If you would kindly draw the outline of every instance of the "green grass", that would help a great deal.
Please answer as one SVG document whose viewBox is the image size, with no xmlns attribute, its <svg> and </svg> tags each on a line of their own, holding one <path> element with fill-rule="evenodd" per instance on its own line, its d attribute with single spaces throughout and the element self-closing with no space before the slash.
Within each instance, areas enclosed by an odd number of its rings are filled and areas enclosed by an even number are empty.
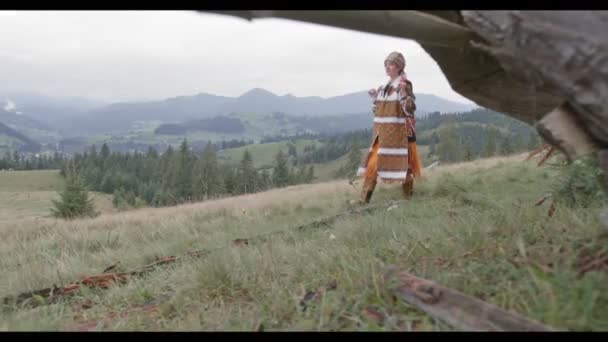
<svg viewBox="0 0 608 342">
<path fill-rule="evenodd" d="M 501 134 L 505 135 L 509 134 L 509 130 L 506 128 L 498 126 L 493 124 L 489 124 L 477 122 L 470 122 L 466 121 L 464 122 L 449 123 L 453 126 L 456 127 L 470 126 L 475 127 L 486 128 L 492 128 L 498 130 Z M 421 132 L 418 136 L 419 139 L 427 139 L 431 137 L 434 133 L 438 134 L 443 125 L 433 129 L 427 129 Z"/>
<path fill-rule="evenodd" d="M 42 218 L 49 217 L 52 204 L 52 200 L 59 200 L 59 192 L 63 190 L 64 180 L 60 175 L 58 170 L 33 170 L 31 171 L 0 171 L 0 217 L 10 225 L 14 225 L 18 220 L 36 220 Z M 106 213 L 115 211 L 111 202 L 111 195 L 96 193 L 90 193 L 91 197 L 94 201 L 97 210 Z"/>
<path fill-rule="evenodd" d="M 61 189 L 63 185 L 63 180 L 59 174 L 59 170 L 34 170 L 30 171 L 0 171 L 0 192 L 5 191 L 56 191 Z"/>
<path fill-rule="evenodd" d="M 336 160 L 324 163 L 316 163 L 312 164 L 314 169 L 315 182 L 327 182 L 332 180 L 336 178 L 334 173 L 339 170 L 341 166 L 346 164 L 348 159 L 348 155 L 344 155 Z"/>
<path fill-rule="evenodd" d="M 241 159 L 245 150 L 248 150 L 252 157 L 255 167 L 269 166 L 274 164 L 275 157 L 279 150 L 283 150 L 283 152 L 287 157 L 288 147 L 287 148 L 288 142 L 272 142 L 274 143 L 257 144 L 249 145 L 236 148 L 227 149 L 220 152 L 220 157 L 225 159 L 227 161 L 234 163 L 238 163 Z M 307 139 L 295 139 L 296 152 L 303 153 L 303 149 L 307 146 L 314 144 L 318 147 L 322 147 L 323 143 Z"/>
<path fill-rule="evenodd" d="M 0 330 L 68 330 L 79 320 L 94 319 L 152 301 L 158 301 L 159 311 L 156 316 L 134 314 L 99 325 L 98 330 L 258 330 L 302 330 L 323 331 L 346 330 L 410 330 L 413 326 L 426 331 L 450 330 L 410 305 L 393 301 L 382 276 L 385 267 L 394 264 L 419 277 L 427 278 L 555 327 L 568 330 L 608 330 L 608 275 L 604 272 L 590 272 L 579 278 L 572 263 L 582 244 L 606 245 L 598 236 L 602 229 L 596 219 L 597 210 L 557 206 L 554 217 L 547 218 L 547 205 L 533 206 L 537 199 L 547 192 L 557 170 L 537 167 L 521 157 L 436 168 L 425 176 L 425 181 L 416 183 L 416 198 L 396 208 L 338 220 L 331 227 L 301 232 L 290 231 L 291 227 L 343 211 L 348 200 L 356 198 L 359 192 L 344 181 L 291 187 L 253 195 L 168 208 L 139 210 L 71 222 L 47 220 L 17 229 L 4 228 L 4 237 L 0 243 L 0 273 L 0 297 L 65 282 L 96 273 L 120 260 L 120 270 L 137 268 L 161 256 L 180 255 L 194 249 L 226 247 L 204 258 L 174 265 L 107 290 L 88 290 L 55 304 L 33 308 L 6 308 L 0 315 Z M 230 240 L 281 230 L 288 231 L 263 243 L 242 247 L 230 246 Z M 400 198 L 398 186 L 380 185 L 372 199 L 372 205 Z M 306 292 L 324 287 L 334 280 L 338 287 L 309 302 L 305 311 L 299 304 Z M 372 307 L 386 317 L 383 323 L 376 322 L 363 312 Z M 88 299 L 95 304 L 87 310 L 80 306 Z M 551 272 L 543 272 L 535 263 L 551 268 Z"/>
</svg>

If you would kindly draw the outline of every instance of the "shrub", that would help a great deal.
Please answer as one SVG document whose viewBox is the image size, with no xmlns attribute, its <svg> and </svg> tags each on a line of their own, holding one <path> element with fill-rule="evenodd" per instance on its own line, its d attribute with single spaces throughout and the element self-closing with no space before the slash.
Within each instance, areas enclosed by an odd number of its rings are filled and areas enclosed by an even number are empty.
<svg viewBox="0 0 608 342">
<path fill-rule="evenodd" d="M 608 204 L 608 196 L 606 186 L 606 176 L 599 166 L 596 158 L 590 157 L 578 159 L 565 167 L 553 183 L 554 193 L 556 201 L 560 201 L 571 207 L 579 206 L 586 208 L 592 206 L 600 206 Z"/>
<path fill-rule="evenodd" d="M 73 175 L 67 176 L 65 187 L 63 191 L 60 195 L 61 197 L 59 201 L 53 199 L 54 208 L 51 208 L 51 212 L 54 217 L 68 219 L 72 219 L 80 217 L 94 217 L 98 215 L 94 208 L 93 201 L 88 197 L 88 192 L 84 186 L 82 180 L 78 177 Z"/>
</svg>

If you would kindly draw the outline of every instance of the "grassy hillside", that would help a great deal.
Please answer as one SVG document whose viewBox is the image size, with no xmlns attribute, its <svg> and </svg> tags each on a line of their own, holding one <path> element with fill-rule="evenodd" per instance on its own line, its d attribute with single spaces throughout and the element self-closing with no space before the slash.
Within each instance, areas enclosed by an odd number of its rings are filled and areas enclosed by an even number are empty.
<svg viewBox="0 0 608 342">
<path fill-rule="evenodd" d="M 460 122 L 452 124 L 454 128 L 462 127 L 487 128 L 491 128 L 495 129 L 502 134 L 508 134 L 509 130 L 503 127 L 498 126 L 493 124 L 482 123 L 476 122 Z M 417 138 L 422 140 L 430 138 L 433 134 L 439 134 L 440 129 L 438 127 L 436 128 L 429 129 L 420 132 L 419 136 Z"/>
<path fill-rule="evenodd" d="M 58 170 L 35 170 L 33 171 L 8 171 L 0 172 L 0 216 L 7 225 L 14 226 L 10 229 L 19 229 L 23 223 L 29 224 L 29 221 L 36 221 L 42 218 L 50 217 L 50 209 L 52 206 L 52 200 L 59 200 L 59 191 L 62 191 L 64 180 L 60 176 Z M 105 194 L 95 193 L 90 194 L 94 202 L 97 210 L 103 213 L 108 213 L 116 211 L 113 207 L 111 200 L 111 196 Z"/>
<path fill-rule="evenodd" d="M 360 183 L 355 190 L 345 180 L 290 187 L 252 195 L 158 209 L 145 209 L 68 222 L 44 218 L 18 228 L 0 222 L 3 238 L 0 242 L 0 297 L 67 282 L 98 273 L 119 261 L 116 271 L 135 269 L 163 256 L 182 255 L 191 250 L 222 248 L 203 258 L 188 260 L 105 290 L 90 289 L 50 305 L 35 308 L 9 307 L 0 313 L 0 330 L 67 330 L 78 329 L 121 330 L 408 330 L 439 331 L 451 329 L 407 304 L 395 302 L 382 276 L 387 265 L 398 265 L 414 275 L 427 278 L 557 328 L 569 330 L 608 330 L 608 273 L 594 270 L 580 277 L 573 262 L 583 245 L 604 244 L 597 237 L 601 230 L 594 209 L 573 209 L 557 204 L 553 217 L 547 217 L 547 205 L 533 206 L 537 199 L 549 191 L 557 170 L 523 161 L 523 154 L 506 158 L 494 158 L 436 168 L 424 174 L 425 180 L 417 183 L 414 200 L 360 216 L 347 216 L 319 229 L 297 231 L 290 228 L 345 211 L 348 201 L 358 197 Z M 401 198 L 396 185 L 380 185 L 372 200 L 372 205 Z M 276 231 L 286 232 L 250 246 L 234 246 L 230 241 Z M 306 292 L 328 287 L 315 299 L 304 300 Z M 143 305 L 153 306 L 153 311 L 134 310 Z M 111 316 L 132 309 L 119 319 Z"/>
<path fill-rule="evenodd" d="M 60 191 L 63 185 L 63 179 L 59 174 L 59 170 L 33 170 L 29 171 L 10 171 L 0 172 L 0 191 L 20 191 L 24 192 L 31 191 Z"/>
<path fill-rule="evenodd" d="M 273 164 L 276 155 L 281 149 L 285 155 L 288 150 L 288 141 L 276 142 L 271 143 L 247 145 L 242 147 L 223 150 L 219 154 L 221 158 L 227 161 L 238 163 L 241 159 L 246 148 L 252 156 L 255 166 L 259 167 Z M 319 147 L 323 145 L 323 143 L 316 141 L 305 139 L 297 139 L 295 142 L 296 152 L 301 153 L 305 147 L 310 145 L 315 144 Z"/>
</svg>

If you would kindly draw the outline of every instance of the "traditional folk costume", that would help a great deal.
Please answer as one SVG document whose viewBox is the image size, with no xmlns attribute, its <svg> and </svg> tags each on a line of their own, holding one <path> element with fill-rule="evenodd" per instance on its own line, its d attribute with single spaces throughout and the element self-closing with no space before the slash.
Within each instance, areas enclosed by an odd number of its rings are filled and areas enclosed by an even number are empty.
<svg viewBox="0 0 608 342">
<path fill-rule="evenodd" d="M 421 166 L 416 148 L 415 115 L 416 106 L 412 83 L 407 79 L 403 70 L 399 76 L 385 85 L 378 88 L 375 94 L 371 95 L 373 99 L 373 111 L 374 115 L 371 146 L 357 172 L 357 176 L 363 176 L 364 178 L 361 200 L 368 204 L 376 186 L 378 178 L 385 183 L 401 183 L 403 194 L 407 199 L 413 195 L 413 186 L 414 178 L 421 175 Z M 395 62 L 402 70 L 405 66 L 405 60 L 400 53 L 394 52 L 387 57 L 386 62 Z"/>
</svg>

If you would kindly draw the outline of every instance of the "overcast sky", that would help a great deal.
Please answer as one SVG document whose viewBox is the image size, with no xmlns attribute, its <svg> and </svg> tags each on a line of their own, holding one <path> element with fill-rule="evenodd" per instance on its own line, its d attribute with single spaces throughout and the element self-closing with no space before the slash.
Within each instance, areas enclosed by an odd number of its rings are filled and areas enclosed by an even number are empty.
<svg viewBox="0 0 608 342">
<path fill-rule="evenodd" d="M 433 59 L 414 41 L 279 19 L 261 19 L 250 22 L 239 18 L 183 11 L 0 11 L 0 91 L 31 91 L 60 96 L 80 96 L 111 101 L 148 100 L 195 94 L 202 92 L 228 96 L 237 96 L 255 87 L 263 88 L 279 95 L 330 97 L 368 89 L 386 82 L 382 61 L 393 49 L 402 52 L 407 60 L 406 71 L 417 93 L 431 93 L 454 101 L 470 103 L 467 99 L 454 92 Z"/>
</svg>

